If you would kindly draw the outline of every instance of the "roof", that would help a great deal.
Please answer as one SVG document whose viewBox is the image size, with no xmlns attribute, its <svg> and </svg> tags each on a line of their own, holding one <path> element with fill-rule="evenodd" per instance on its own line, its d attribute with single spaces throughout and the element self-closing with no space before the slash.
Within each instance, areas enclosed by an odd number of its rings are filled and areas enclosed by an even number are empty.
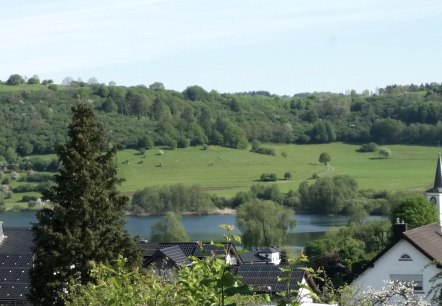
<svg viewBox="0 0 442 306">
<path fill-rule="evenodd" d="M 225 255 L 226 253 L 226 247 L 230 252 L 232 249 L 232 244 L 227 244 L 223 243 L 223 247 L 218 246 L 220 245 L 209 244 L 205 243 L 195 249 L 193 256 L 194 256 L 199 258 L 216 255 L 215 256 L 221 255 Z M 237 253 L 234 251 L 233 249 L 233 253 Z"/>
<path fill-rule="evenodd" d="M 157 252 L 160 252 L 163 256 L 168 258 L 175 264 L 180 266 L 185 265 L 191 265 L 192 263 L 186 256 L 182 250 L 179 246 L 178 247 L 177 245 L 166 248 L 161 249 Z"/>
<path fill-rule="evenodd" d="M 180 261 L 175 261 L 175 259 L 171 258 L 166 254 L 167 253 L 172 251 L 169 250 L 173 250 L 172 256 L 177 256 L 178 252 L 181 256 L 182 253 L 186 259 L 191 256 L 194 256 L 198 258 L 202 258 L 215 255 L 225 255 L 225 248 L 227 248 L 230 254 L 236 254 L 236 250 L 233 244 L 229 243 L 223 243 L 224 247 L 220 247 L 211 243 L 207 242 L 190 242 L 168 243 L 147 243 L 143 242 L 138 244 L 138 245 L 144 252 L 143 256 L 145 265 L 147 265 L 160 255 L 158 252 L 161 251 L 163 255 L 167 256 L 173 261 L 178 263 Z M 166 253 L 164 251 L 166 249 L 171 249 L 166 251 Z M 178 249 L 181 251 L 179 253 Z"/>
<path fill-rule="evenodd" d="M 33 262 L 32 246 L 33 244 L 33 233 L 29 228 L 11 227 L 3 227 L 3 232 L 4 236 L 0 242 L 0 303 L 8 301 L 12 303 L 19 301 L 22 303 L 26 302 L 30 287 L 29 272 Z"/>
<path fill-rule="evenodd" d="M 178 242 L 176 243 L 139 243 L 138 245 L 144 252 L 144 256 L 151 256 L 158 250 L 174 246 L 178 246 L 183 252 L 187 257 L 192 256 L 199 257 L 199 258 L 216 255 L 224 255 L 226 246 L 230 253 L 236 253 L 236 250 L 233 244 L 229 243 L 221 243 L 225 246 L 222 248 L 209 242 Z"/>
<path fill-rule="evenodd" d="M 29 271 L 32 266 L 33 258 L 33 254 L 0 254 L 0 301 L 26 301 L 30 286 L 29 275 Z"/>
<path fill-rule="evenodd" d="M 266 248 L 265 248 L 261 250 L 259 250 L 259 253 L 276 253 L 280 252 L 280 250 L 274 247 L 268 247 Z"/>
<path fill-rule="evenodd" d="M 409 230 L 403 233 L 403 237 L 415 247 L 430 259 L 439 261 L 442 260 L 442 237 L 441 228 L 439 223 L 435 223 L 427 225 L 421 227 Z"/>
<path fill-rule="evenodd" d="M 433 188 L 432 188 L 426 191 L 428 192 L 442 193 L 442 175 L 441 158 L 439 154 L 439 157 L 437 161 L 437 165 L 436 170 L 434 183 Z"/>
<path fill-rule="evenodd" d="M 261 256 L 258 254 L 263 252 L 261 251 L 252 251 L 248 252 L 244 252 L 239 254 L 239 256 L 241 260 L 244 264 L 259 263 L 271 263 L 271 259 L 263 256 Z"/>
<path fill-rule="evenodd" d="M 440 226 L 437 222 L 424 226 L 406 231 L 402 233 L 402 238 L 392 243 L 383 250 L 368 262 L 362 269 L 358 274 L 361 274 L 370 267 L 374 267 L 374 263 L 386 253 L 402 239 L 404 239 L 407 241 L 432 261 L 442 261 L 442 235 Z"/>
<path fill-rule="evenodd" d="M 301 267 L 292 266 L 291 272 L 284 272 L 281 270 L 281 266 L 269 265 L 242 265 L 237 267 L 235 271 L 236 275 L 241 276 L 240 280 L 251 287 L 256 292 L 281 292 L 286 290 L 288 285 L 286 282 L 278 281 L 278 278 L 286 277 L 290 276 L 290 281 L 289 283 L 290 289 L 294 289 L 303 279 L 306 273 Z"/>
<path fill-rule="evenodd" d="M 3 238 L 0 243 L 0 253 L 20 253 L 24 254 L 28 253 L 32 253 L 33 237 L 32 231 L 28 228 L 18 227 L 4 227 L 3 232 L 6 237 Z"/>
</svg>

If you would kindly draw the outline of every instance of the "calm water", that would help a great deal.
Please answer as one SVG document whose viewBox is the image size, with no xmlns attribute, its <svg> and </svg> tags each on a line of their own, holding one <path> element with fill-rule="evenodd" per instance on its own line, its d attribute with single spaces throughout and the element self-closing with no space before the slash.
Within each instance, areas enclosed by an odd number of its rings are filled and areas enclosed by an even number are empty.
<svg viewBox="0 0 442 306">
<path fill-rule="evenodd" d="M 293 215 L 296 222 L 295 228 L 288 233 L 288 245 L 296 250 L 302 248 L 308 241 L 320 238 L 329 227 L 346 225 L 348 220 L 347 216 L 330 216 L 308 215 Z M 229 224 L 236 225 L 236 216 L 212 215 L 207 216 L 183 216 L 182 221 L 187 233 L 192 240 L 217 240 L 222 239 L 223 230 L 218 227 L 219 224 Z M 149 237 L 150 227 L 163 217 L 157 216 L 146 216 L 142 217 L 130 216 L 127 219 L 126 228 L 129 233 L 145 238 Z M 4 226 L 12 227 L 13 226 L 30 226 L 36 219 L 34 212 L 8 212 L 4 213 L 0 213 L 0 221 L 4 221 Z M 370 219 L 382 219 L 382 217 L 370 217 Z M 239 234 L 238 229 L 234 232 Z"/>
</svg>

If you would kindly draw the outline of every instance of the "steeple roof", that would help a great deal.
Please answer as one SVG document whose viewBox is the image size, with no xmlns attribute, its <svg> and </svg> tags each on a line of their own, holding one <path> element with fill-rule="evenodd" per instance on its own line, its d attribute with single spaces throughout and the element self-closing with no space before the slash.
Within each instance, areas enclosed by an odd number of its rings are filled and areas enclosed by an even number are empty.
<svg viewBox="0 0 442 306">
<path fill-rule="evenodd" d="M 441 153 L 439 153 L 439 157 L 438 157 L 436 170 L 434 184 L 433 188 L 432 188 L 426 191 L 429 192 L 442 193 L 442 174 L 441 157 Z"/>
</svg>

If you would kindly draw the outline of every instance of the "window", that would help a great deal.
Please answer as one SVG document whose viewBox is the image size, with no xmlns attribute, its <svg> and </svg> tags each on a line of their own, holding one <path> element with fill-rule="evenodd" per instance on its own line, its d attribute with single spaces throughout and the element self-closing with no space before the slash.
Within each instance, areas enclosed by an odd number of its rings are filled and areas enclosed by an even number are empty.
<svg viewBox="0 0 442 306">
<path fill-rule="evenodd" d="M 390 274 L 390 279 L 393 281 L 398 281 L 403 283 L 412 282 L 414 283 L 414 290 L 417 291 L 423 291 L 423 275 L 421 274 Z"/>
<path fill-rule="evenodd" d="M 413 261 L 413 259 L 409 256 L 411 255 L 405 254 L 403 254 L 399 259 L 399 261 Z"/>
</svg>

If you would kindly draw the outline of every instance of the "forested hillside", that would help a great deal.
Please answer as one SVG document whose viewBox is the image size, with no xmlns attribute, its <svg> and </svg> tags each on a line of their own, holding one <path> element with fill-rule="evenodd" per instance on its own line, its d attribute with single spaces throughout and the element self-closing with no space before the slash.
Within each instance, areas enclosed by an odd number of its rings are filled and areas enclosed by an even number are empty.
<svg viewBox="0 0 442 306">
<path fill-rule="evenodd" d="M 0 83 L 0 160 L 13 162 L 20 156 L 53 152 L 56 145 L 64 142 L 71 106 L 80 101 L 87 101 L 94 107 L 100 121 L 108 131 L 109 142 L 119 144 L 124 148 L 148 149 L 153 145 L 171 148 L 210 144 L 214 144 L 235 148 L 245 148 L 252 140 L 275 143 L 326 143 L 336 141 L 359 143 L 375 142 L 379 144 L 393 143 L 439 145 L 442 133 L 442 125 L 439 121 L 442 115 L 442 84 L 435 83 L 419 85 L 388 86 L 374 94 L 350 92 L 346 94 L 326 93 L 302 93 L 290 97 L 273 95 L 267 92 L 227 93 L 209 92 L 198 86 L 190 86 L 182 92 L 168 90 L 160 83 L 154 83 L 147 87 L 142 85 L 133 87 L 111 86 L 72 81 L 67 85 L 33 82 L 26 84 Z"/>
</svg>

